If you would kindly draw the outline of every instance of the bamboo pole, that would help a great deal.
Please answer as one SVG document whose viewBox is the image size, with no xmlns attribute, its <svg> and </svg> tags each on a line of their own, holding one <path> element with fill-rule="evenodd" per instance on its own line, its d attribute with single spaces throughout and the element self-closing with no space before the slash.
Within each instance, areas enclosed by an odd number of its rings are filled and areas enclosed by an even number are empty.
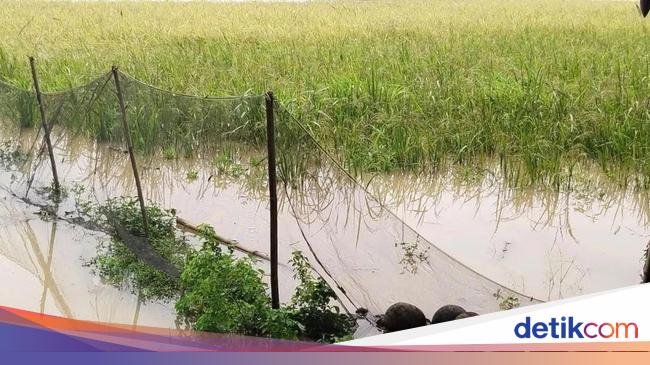
<svg viewBox="0 0 650 365">
<path fill-rule="evenodd" d="M 216 240 L 222 243 L 227 246 L 231 247 L 235 250 L 248 254 L 267 261 L 270 261 L 270 258 L 264 253 L 244 247 L 242 245 L 235 241 L 216 235 Z M 177 228 L 182 231 L 196 235 L 200 234 L 199 233 L 199 228 L 186 220 L 180 217 L 176 217 Z"/>
<path fill-rule="evenodd" d="M 41 127 L 44 133 L 44 137 L 48 151 L 53 176 L 54 186 L 54 191 L 57 195 L 60 191 L 60 187 L 57 169 L 56 162 L 50 137 L 50 130 L 47 124 L 45 108 L 42 98 L 35 64 L 35 60 L 33 57 L 29 57 L 30 64 L 34 87 L 39 107 L 41 118 Z"/>
<path fill-rule="evenodd" d="M 267 140 L 268 162 L 269 193 L 270 213 L 270 242 L 271 288 L 272 308 L 279 308 L 278 259 L 278 239 L 277 214 L 276 161 L 275 144 L 274 121 L 274 95 L 270 90 L 266 95 Z"/>
<path fill-rule="evenodd" d="M 117 67 L 113 66 L 112 71 L 117 93 L 125 138 L 136 185 L 139 202 L 143 219 L 143 225 L 146 237 L 149 238 L 149 231 L 147 214 L 141 184 L 133 149 L 127 118 L 123 94 L 120 82 L 119 72 Z"/>
</svg>

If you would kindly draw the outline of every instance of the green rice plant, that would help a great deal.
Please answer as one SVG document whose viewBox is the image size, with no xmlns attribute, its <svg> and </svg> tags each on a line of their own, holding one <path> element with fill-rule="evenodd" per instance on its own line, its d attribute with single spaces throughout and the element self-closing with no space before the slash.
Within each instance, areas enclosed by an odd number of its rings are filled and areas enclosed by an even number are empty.
<svg viewBox="0 0 650 365">
<path fill-rule="evenodd" d="M 29 93 L 18 93 L 16 96 L 16 106 L 17 118 L 19 121 L 19 126 L 22 128 L 31 128 L 38 125 L 40 117 L 37 117 L 37 102 L 35 97 Z"/>
<path fill-rule="evenodd" d="M 195 181 L 198 177 L 198 171 L 194 170 L 190 170 L 189 172 L 188 170 L 186 177 L 189 182 Z"/>
<path fill-rule="evenodd" d="M 135 2 L 41 2 L 29 1 L 5 1 L 0 19 L 1 76 L 21 86 L 31 85 L 26 55 L 37 55 L 43 90 L 57 90 L 80 84 L 117 64 L 130 75 L 161 88 L 194 95 L 255 95 L 271 89 L 297 118 L 350 169 L 358 171 L 419 170 L 433 173 L 448 163 L 476 168 L 489 158 L 503 162 L 513 185 L 547 185 L 554 188 L 567 178 L 566 171 L 577 164 L 595 164 L 621 182 L 639 180 L 642 188 L 650 171 L 649 85 L 647 81 L 650 45 L 644 42 L 649 26 L 630 2 L 610 2 L 545 0 L 460 2 L 448 0 L 425 1 L 270 3 L 261 4 L 193 2 L 188 4 Z M 264 100 L 252 98 L 219 103 L 138 89 L 133 81 L 124 81 L 133 140 L 138 151 L 153 152 L 160 146 L 174 146 L 182 156 L 203 156 L 202 149 L 231 139 L 257 146 L 264 146 Z M 278 118 L 275 129 L 282 135 L 296 134 L 300 129 L 288 119 Z M 87 129 L 104 138 L 97 122 Z M 81 119 L 73 123 L 89 124 Z"/>
<path fill-rule="evenodd" d="M 163 150 L 163 157 L 167 160 L 173 160 L 177 158 L 177 154 L 175 148 L 171 147 L 165 147 Z"/>
</svg>

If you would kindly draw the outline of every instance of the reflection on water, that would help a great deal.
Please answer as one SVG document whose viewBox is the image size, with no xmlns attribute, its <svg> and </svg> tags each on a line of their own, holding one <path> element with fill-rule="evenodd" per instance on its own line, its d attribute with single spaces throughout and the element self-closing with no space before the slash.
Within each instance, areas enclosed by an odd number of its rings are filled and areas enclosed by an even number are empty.
<svg viewBox="0 0 650 365">
<path fill-rule="evenodd" d="M 101 283 L 83 263 L 92 257 L 100 235 L 56 220 L 44 221 L 36 215 L 38 209 L 16 200 L 3 191 L 0 197 L 0 266 L 3 274 L 2 305 L 65 317 L 117 323 L 129 323 L 154 326 L 170 326 L 174 324 L 173 310 L 167 305 L 156 303 L 148 304 L 139 314 L 139 305 L 137 297 Z"/>
<path fill-rule="evenodd" d="M 592 169 L 576 176 L 571 186 L 560 191 L 541 191 L 504 189 L 496 168 L 492 173 L 477 181 L 455 180 L 452 174 L 432 179 L 400 174 L 377 177 L 369 185 L 370 190 L 426 238 L 447 252 L 484 274 L 508 286 L 545 300 L 565 297 L 639 283 L 642 265 L 641 257 L 649 238 L 648 223 L 650 209 L 647 192 L 620 189 Z"/>
<path fill-rule="evenodd" d="M 287 264 L 294 248 L 310 253 L 312 266 L 337 290 L 343 304 L 351 311 L 362 305 L 377 314 L 396 301 L 409 301 L 421 307 L 429 317 L 442 304 L 455 303 L 482 313 L 498 310 L 507 299 L 520 305 L 598 291 L 638 283 L 642 264 L 640 260 L 648 238 L 648 201 L 646 193 L 621 190 L 607 183 L 607 179 L 589 170 L 577 175 L 570 188 L 557 192 L 505 189 L 497 169 L 474 179 L 452 173 L 429 176 L 410 174 L 378 175 L 364 182 L 376 201 L 358 185 L 353 184 L 339 171 L 325 162 L 298 185 L 280 185 L 280 226 L 281 298 L 288 301 L 295 283 Z M 163 304 L 142 304 L 132 294 L 102 285 L 94 274 L 80 264 L 94 254 L 98 236 L 63 221 L 43 221 L 33 214 L 34 208 L 5 195 L 1 215 L 3 229 L 0 233 L 0 269 L 12 276 L 2 304 L 70 317 L 142 324 L 173 325 L 173 309 Z M 176 209 L 178 216 L 195 224 L 210 223 L 221 236 L 237 241 L 247 249 L 268 253 L 268 218 L 266 174 L 263 152 L 229 146 L 232 157 L 225 166 L 220 156 L 203 156 L 194 160 L 167 160 L 157 157 L 142 158 L 139 164 L 146 199 L 165 207 Z M 135 195 L 135 187 L 127 155 L 117 148 L 54 135 L 59 172 L 64 186 L 84 186 L 86 197 L 96 202 L 122 195 Z M 48 185 L 50 178 L 48 163 L 31 164 L 35 170 L 34 189 Z M 2 189 L 22 194 L 26 185 L 5 171 L 0 176 Z M 57 214 L 63 216 L 78 209 L 72 198 L 62 202 Z M 259 267 L 267 269 L 269 264 L 261 262 Z"/>
</svg>

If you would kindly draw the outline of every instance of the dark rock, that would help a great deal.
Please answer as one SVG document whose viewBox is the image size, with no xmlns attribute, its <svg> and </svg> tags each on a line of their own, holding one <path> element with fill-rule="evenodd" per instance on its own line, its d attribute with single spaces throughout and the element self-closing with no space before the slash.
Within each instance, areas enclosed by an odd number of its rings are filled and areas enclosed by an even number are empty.
<svg viewBox="0 0 650 365">
<path fill-rule="evenodd" d="M 407 303 L 399 302 L 392 305 L 387 309 L 385 314 L 382 319 L 382 326 L 389 332 L 398 331 L 427 325 L 426 324 L 426 318 L 424 314 L 420 309 L 413 305 Z"/>
<path fill-rule="evenodd" d="M 361 307 L 356 310 L 356 314 L 360 317 L 365 317 L 368 313 L 369 312 L 368 309 Z"/>
<path fill-rule="evenodd" d="M 431 322 L 433 324 L 441 323 L 454 320 L 458 316 L 466 311 L 462 307 L 455 305 L 445 305 L 437 310 L 433 316 Z"/>
<path fill-rule="evenodd" d="M 461 313 L 455 318 L 456 320 L 466 318 L 477 316 L 478 316 L 478 313 L 472 312 L 463 312 L 465 313 Z"/>
</svg>

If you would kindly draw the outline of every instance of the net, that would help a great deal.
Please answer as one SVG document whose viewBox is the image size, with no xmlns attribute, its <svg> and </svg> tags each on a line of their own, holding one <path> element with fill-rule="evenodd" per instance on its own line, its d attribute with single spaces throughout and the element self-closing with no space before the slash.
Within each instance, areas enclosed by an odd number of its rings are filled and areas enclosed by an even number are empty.
<svg viewBox="0 0 650 365">
<path fill-rule="evenodd" d="M 72 318 L 129 321 L 129 314 L 124 313 L 126 303 L 137 305 L 119 299 L 119 291 L 101 289 L 88 274 L 88 269 L 79 261 L 79 257 L 87 257 L 102 236 L 95 231 L 85 229 L 67 214 L 68 208 L 59 209 L 59 198 L 53 195 L 53 177 L 44 141 L 36 94 L 0 81 L 0 168 L 0 220 L 2 228 L 0 234 L 0 262 L 12 279 L 4 283 L 7 290 L 22 294 L 6 298 L 3 304 Z M 65 161 L 67 147 L 62 128 L 56 127 L 52 132 L 55 148 L 55 161 Z M 75 95 L 71 90 L 63 93 L 44 94 L 44 100 L 52 105 L 71 106 L 83 105 L 78 100 L 60 104 L 61 97 Z M 64 109 L 50 110 L 46 106 L 46 120 L 55 119 L 57 114 L 64 115 Z M 40 289 L 37 294 L 29 291 L 34 285 Z M 122 312 L 118 317 L 114 315 L 117 305 Z M 78 265 L 71 265 L 71 258 Z"/>
<path fill-rule="evenodd" d="M 174 234 L 176 241 L 198 249 L 199 244 L 194 237 L 204 223 L 213 226 L 224 246 L 231 246 L 237 255 L 252 255 L 256 260 L 259 268 L 269 275 L 268 253 L 269 221 L 266 154 L 265 99 L 263 95 L 250 95 L 222 98 L 185 96 L 158 89 L 143 83 L 123 73 L 118 73 L 126 109 L 126 121 L 139 175 L 136 180 L 130 158 L 126 139 L 127 131 L 123 122 L 113 74 L 109 73 L 78 87 L 60 92 L 43 94 L 48 121 L 52 126 L 51 132 L 59 177 L 64 197 L 54 208 L 56 216 L 120 238 L 137 257 L 173 280 L 177 278 L 186 247 L 166 247 L 170 251 L 178 249 L 181 255 L 159 255 L 160 247 L 150 248 L 143 228 L 130 225 L 140 212 L 139 197 L 136 181 L 140 182 L 151 231 L 172 221 L 177 230 Z M 43 163 L 40 169 L 30 175 L 36 182 L 51 183 L 52 175 L 48 163 Z M 285 261 L 279 267 L 284 283 L 293 283 L 293 274 Z M 289 300 L 293 291 L 293 284 L 282 287 L 282 300 Z M 108 245 L 99 244 L 99 251 L 116 249 L 110 239 Z"/>
<path fill-rule="evenodd" d="M 265 95 L 248 95 L 221 98 L 188 96 L 159 89 L 116 70 L 70 90 L 43 94 L 47 120 L 50 125 L 59 177 L 64 193 L 49 212 L 59 219 L 121 239 L 133 260 L 146 263 L 154 269 L 145 276 L 149 280 L 176 281 L 186 249 L 197 245 L 196 235 L 208 224 L 221 242 L 235 250 L 237 255 L 253 256 L 269 281 L 269 213 Z M 297 120 L 283 104 L 275 103 L 277 160 L 278 165 L 280 294 L 282 302 L 290 301 L 296 282 L 289 263 L 294 251 L 301 251 L 309 257 L 311 266 L 337 293 L 340 305 L 346 312 L 364 308 L 377 315 L 396 302 L 407 302 L 420 306 L 429 317 L 441 305 L 456 304 L 474 312 L 485 313 L 538 302 L 534 299 L 491 280 L 437 248 L 435 243 L 419 234 L 368 192 L 309 131 L 307 121 Z M 44 151 L 35 94 L 0 82 L 0 119 L 7 126 L 2 133 L 2 187 L 13 193 L 28 198 L 31 203 L 46 204 L 48 197 L 29 192 L 51 189 L 52 173 Z M 121 111 L 115 76 L 119 79 L 125 110 Z M 110 241 L 99 250 L 118 250 Z M 10 154 L 21 155 L 20 159 L 5 159 Z M 130 151 L 138 166 L 134 171 Z M 170 220 L 176 229 L 167 232 Z M 145 299 L 153 294 L 139 292 Z"/>
<path fill-rule="evenodd" d="M 409 302 L 423 309 L 424 313 L 431 314 L 442 305 L 455 304 L 479 313 L 486 313 L 539 302 L 538 300 L 499 284 L 471 269 L 439 249 L 431 242 L 419 234 L 368 192 L 313 136 L 306 127 L 306 123 L 295 118 L 282 104 L 278 109 L 279 119 L 288 124 L 289 136 L 277 136 L 281 148 L 279 161 L 280 175 L 283 180 L 284 205 L 283 210 L 294 218 L 297 224 L 297 231 L 285 231 L 289 241 L 301 241 L 316 263 L 315 268 L 321 272 L 353 308 L 365 307 L 372 313 L 383 313 L 389 305 L 398 302 Z"/>
<path fill-rule="evenodd" d="M 18 88 L 10 84 L 0 81 L 0 126 L 2 130 L 0 137 L 0 166 L 5 172 L 0 179 L 0 187 L 10 193 L 24 198 L 28 196 L 33 184 L 33 177 L 35 173 L 42 165 L 45 157 L 40 132 L 40 121 L 35 94 L 29 91 Z"/>
</svg>

